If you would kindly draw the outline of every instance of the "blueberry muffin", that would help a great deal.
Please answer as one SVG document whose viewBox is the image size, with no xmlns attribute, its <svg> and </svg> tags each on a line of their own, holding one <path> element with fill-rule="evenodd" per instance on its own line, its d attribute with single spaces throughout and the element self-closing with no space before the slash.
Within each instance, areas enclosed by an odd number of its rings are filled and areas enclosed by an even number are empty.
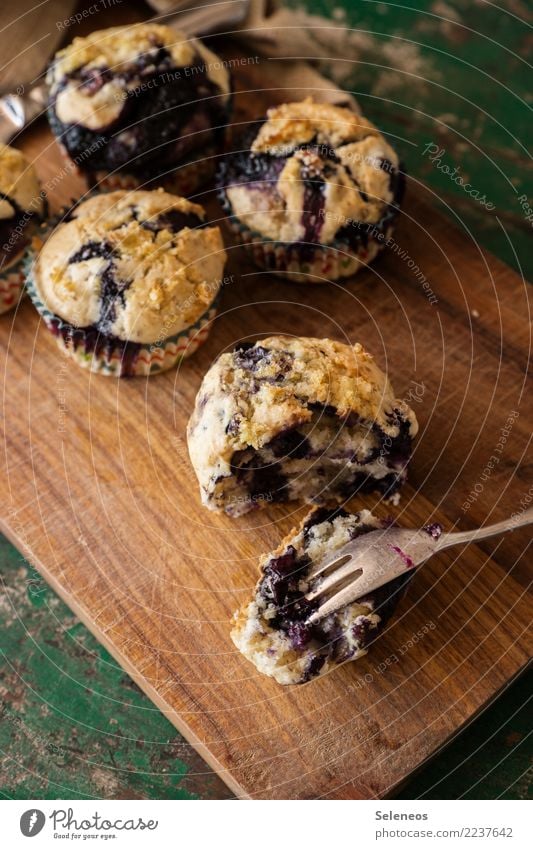
<svg viewBox="0 0 533 849">
<path fill-rule="evenodd" d="M 154 191 L 119 191 L 94 196 L 82 202 L 46 237 L 39 254 L 28 263 L 28 293 L 61 347 L 81 365 L 93 371 L 116 376 L 145 375 L 172 367 L 179 360 L 193 353 L 205 339 L 214 315 L 226 257 L 219 228 L 205 225 L 203 207 L 158 189 Z"/>
<path fill-rule="evenodd" d="M 166 26 L 147 23 L 97 31 L 84 38 L 77 38 L 55 56 L 47 75 L 50 91 L 48 116 L 52 130 L 70 158 L 91 181 L 97 181 L 109 188 L 153 187 L 148 184 L 154 181 L 168 190 L 188 193 L 213 175 L 214 157 L 221 147 L 230 107 L 230 78 L 225 64 L 199 41 Z"/>
<path fill-rule="evenodd" d="M 25 251 L 46 211 L 45 193 L 41 190 L 37 176 L 33 167 L 22 153 L 16 149 L 0 144 L 0 314 L 17 305 L 24 286 L 23 259 Z"/>
<path fill-rule="evenodd" d="M 391 524 L 378 519 L 366 509 L 354 514 L 341 509 L 316 508 L 308 515 L 300 528 L 292 532 L 275 551 L 264 558 L 261 564 L 261 576 L 252 599 L 235 614 L 231 636 L 236 647 L 262 673 L 274 678 L 279 684 L 301 684 L 329 671 L 336 666 L 364 656 L 369 645 L 383 630 L 414 573 L 411 571 L 312 625 L 305 622 L 317 607 L 318 601 L 311 602 L 302 597 L 314 587 L 310 574 L 314 565 L 360 535 Z"/>
<path fill-rule="evenodd" d="M 396 153 L 368 120 L 348 109 L 307 99 L 269 109 L 265 122 L 251 130 L 239 144 L 240 151 L 228 156 L 221 166 L 218 177 L 220 197 L 234 232 L 242 243 L 248 245 L 257 264 L 291 280 L 308 283 L 336 280 L 351 275 L 372 261 L 390 236 L 403 194 L 404 181 Z"/>
<path fill-rule="evenodd" d="M 203 505 L 235 517 L 270 502 L 300 499 L 320 505 L 332 499 L 342 502 L 357 492 L 377 491 L 389 498 L 395 495 L 405 479 L 412 440 L 419 428 L 413 411 L 395 397 L 387 378 L 360 344 L 352 346 L 327 339 L 274 337 L 222 354 L 205 374 L 188 427 L 189 454 L 200 484 Z"/>
</svg>

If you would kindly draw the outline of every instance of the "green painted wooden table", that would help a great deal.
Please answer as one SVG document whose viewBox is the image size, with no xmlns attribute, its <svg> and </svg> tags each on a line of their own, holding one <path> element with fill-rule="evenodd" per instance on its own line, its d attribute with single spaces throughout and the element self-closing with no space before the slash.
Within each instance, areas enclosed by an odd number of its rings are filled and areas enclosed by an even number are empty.
<svg viewBox="0 0 533 849">
<path fill-rule="evenodd" d="M 525 147 L 529 117 L 527 56 L 532 32 L 525 21 L 532 7 L 522 0 L 512 0 L 496 5 L 468 0 L 406 0 L 401 4 L 363 0 L 332 4 L 324 0 L 308 0 L 308 10 L 350 23 L 353 62 L 328 61 L 330 71 L 355 93 L 366 115 L 394 138 L 410 174 L 430 185 L 449 206 L 449 214 L 479 241 L 527 277 L 533 266 L 526 241 L 532 227 L 531 162 Z M 231 798 L 231 793 L 8 542 L 0 537 L 2 588 L 0 599 L 1 650 L 0 663 L 0 790 L 5 798 L 137 798 L 186 799 Z M 527 672 L 447 748 L 396 794 L 402 798 L 530 798 L 533 772 L 528 711 L 533 674 Z M 317 55 L 328 56 L 324 46 L 317 45 Z"/>
</svg>

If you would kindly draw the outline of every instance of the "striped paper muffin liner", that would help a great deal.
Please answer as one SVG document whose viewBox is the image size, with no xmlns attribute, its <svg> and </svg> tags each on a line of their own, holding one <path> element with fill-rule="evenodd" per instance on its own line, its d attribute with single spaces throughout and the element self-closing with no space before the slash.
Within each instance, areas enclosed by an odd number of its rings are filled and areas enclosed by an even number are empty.
<svg viewBox="0 0 533 849">
<path fill-rule="evenodd" d="M 116 190 L 120 189 L 133 190 L 140 188 L 149 189 L 160 187 L 170 193 L 188 196 L 193 194 L 205 184 L 214 178 L 215 168 L 215 159 L 208 157 L 214 154 L 214 150 L 207 154 L 207 158 L 197 161 L 193 161 L 179 166 L 178 170 L 157 179 L 147 182 L 133 175 L 117 172 L 111 173 L 97 172 L 89 177 L 89 181 L 95 187 L 102 190 Z"/>
<path fill-rule="evenodd" d="M 216 164 L 215 158 L 217 150 L 215 146 L 208 147 L 204 152 L 204 158 L 197 160 L 191 159 L 177 165 L 176 170 L 157 178 L 147 180 L 135 175 L 120 171 L 110 172 L 101 171 L 91 172 L 85 171 L 76 164 L 70 157 L 65 147 L 59 143 L 63 157 L 78 176 L 86 180 L 89 190 L 112 191 L 121 189 L 128 190 L 135 190 L 140 188 L 148 190 L 161 187 L 168 192 L 185 196 L 194 194 L 204 185 L 214 179 Z"/>
<path fill-rule="evenodd" d="M 310 245 L 306 243 L 286 243 L 269 239 L 257 231 L 251 229 L 235 216 L 232 206 L 224 190 L 220 188 L 218 196 L 227 217 L 228 225 L 238 241 L 249 251 L 256 265 L 290 281 L 312 285 L 326 283 L 354 275 L 360 268 L 368 266 L 378 255 L 393 232 L 395 219 L 397 212 L 393 211 L 389 226 L 383 229 L 380 240 L 370 239 L 356 250 L 348 243 L 338 238 L 329 245 Z"/>
<path fill-rule="evenodd" d="M 26 251 L 23 251 L 4 269 L 0 273 L 0 314 L 3 314 L 17 306 L 24 293 L 25 280 L 24 261 Z"/>
</svg>

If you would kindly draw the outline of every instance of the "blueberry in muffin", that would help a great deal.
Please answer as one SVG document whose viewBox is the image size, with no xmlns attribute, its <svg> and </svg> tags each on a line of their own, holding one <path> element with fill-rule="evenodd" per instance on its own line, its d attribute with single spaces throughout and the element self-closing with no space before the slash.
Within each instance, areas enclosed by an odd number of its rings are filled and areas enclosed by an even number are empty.
<svg viewBox="0 0 533 849">
<path fill-rule="evenodd" d="M 395 396 L 385 375 L 359 343 L 353 346 L 326 339 L 275 336 L 221 355 L 205 374 L 188 427 L 189 454 L 200 484 L 202 503 L 209 508 L 235 517 L 273 501 L 300 499 L 320 505 L 332 499 L 342 502 L 357 492 L 377 491 L 388 498 L 395 495 L 405 479 L 413 438 L 419 428 L 413 411 Z"/>
<path fill-rule="evenodd" d="M 90 179 L 106 183 L 110 187 L 134 188 L 154 180 L 170 190 L 184 191 L 188 180 L 191 189 L 203 178 L 209 178 L 209 157 L 214 156 L 221 147 L 230 107 L 230 78 L 225 64 L 199 41 L 169 27 L 150 23 L 99 30 L 83 38 L 77 38 L 67 47 L 56 54 L 47 74 L 50 91 L 48 116 L 52 130 L 69 156 Z"/>
<path fill-rule="evenodd" d="M 61 347 L 84 367 L 94 371 L 117 376 L 145 375 L 172 367 L 179 360 L 193 353 L 205 339 L 214 315 L 226 257 L 219 228 L 205 224 L 203 207 L 158 189 L 153 191 L 120 191 L 95 195 L 76 206 L 45 240 L 42 249 L 28 264 L 28 291 L 34 303 Z"/>
<path fill-rule="evenodd" d="M 222 164 L 218 173 L 219 194 L 234 233 L 242 243 L 249 245 L 257 264 L 289 279 L 308 283 L 345 278 L 373 260 L 390 236 L 403 194 L 404 180 L 396 153 L 368 120 L 348 109 L 307 99 L 269 109 L 265 122 L 252 128 L 239 143 L 239 151 L 229 154 Z"/>
<path fill-rule="evenodd" d="M 23 257 L 32 237 L 46 213 L 45 193 L 40 187 L 34 167 L 19 150 L 0 144 L 0 313 L 4 313 L 17 304 L 24 286 Z"/>
<path fill-rule="evenodd" d="M 329 671 L 336 666 L 363 656 L 389 620 L 414 573 L 410 571 L 368 595 L 327 616 L 314 625 L 306 622 L 317 606 L 317 601 L 308 601 L 304 596 L 315 587 L 311 575 L 312 567 L 361 534 L 385 527 L 390 523 L 376 518 L 368 509 L 352 514 L 342 509 L 315 508 L 307 517 L 300 528 L 290 533 L 277 550 L 265 557 L 261 564 L 261 576 L 251 601 L 243 605 L 234 617 L 231 637 L 237 648 L 262 673 L 274 678 L 279 684 L 301 684 Z"/>
</svg>

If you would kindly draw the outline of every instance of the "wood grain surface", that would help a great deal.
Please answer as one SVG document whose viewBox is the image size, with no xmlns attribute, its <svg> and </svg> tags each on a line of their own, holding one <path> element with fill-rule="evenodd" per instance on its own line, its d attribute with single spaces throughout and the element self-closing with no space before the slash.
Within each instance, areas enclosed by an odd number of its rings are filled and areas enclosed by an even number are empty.
<svg viewBox="0 0 533 849">
<path fill-rule="evenodd" d="M 423 188 L 411 182 L 404 214 L 395 234 L 395 247 L 348 285 L 305 288 L 282 282 L 251 267 L 241 249 L 231 248 L 222 308 L 205 348 L 177 369 L 154 378 L 118 381 L 89 375 L 61 355 L 28 302 L 0 323 L 3 427 L 2 528 L 135 680 L 239 796 L 259 798 L 366 798 L 386 795 L 465 724 L 525 665 L 529 656 L 526 557 L 528 530 L 476 547 L 443 553 L 421 571 L 393 622 L 367 657 L 300 688 L 283 688 L 261 676 L 235 650 L 229 636 L 229 618 L 255 584 L 258 554 L 271 548 L 306 512 L 298 506 L 272 507 L 235 521 L 202 510 L 186 450 L 185 427 L 202 375 L 216 356 L 240 339 L 285 332 L 362 341 L 388 373 L 399 397 L 410 399 L 421 422 L 409 482 L 398 509 L 368 497 L 356 501 L 383 515 L 392 512 L 400 523 L 415 526 L 434 519 L 463 528 L 502 518 L 531 499 L 530 404 L 526 382 L 531 328 L 527 288 L 515 273 L 487 254 L 433 210 Z M 65 168 L 46 128 L 38 127 L 25 142 L 55 205 L 79 193 L 81 186 Z M 264 109 L 265 96 L 238 94 L 236 123 Z M 250 67 L 239 77 L 241 89 L 267 88 L 261 69 Z M 215 200 L 203 194 L 213 219 L 220 215 Z"/>
</svg>

